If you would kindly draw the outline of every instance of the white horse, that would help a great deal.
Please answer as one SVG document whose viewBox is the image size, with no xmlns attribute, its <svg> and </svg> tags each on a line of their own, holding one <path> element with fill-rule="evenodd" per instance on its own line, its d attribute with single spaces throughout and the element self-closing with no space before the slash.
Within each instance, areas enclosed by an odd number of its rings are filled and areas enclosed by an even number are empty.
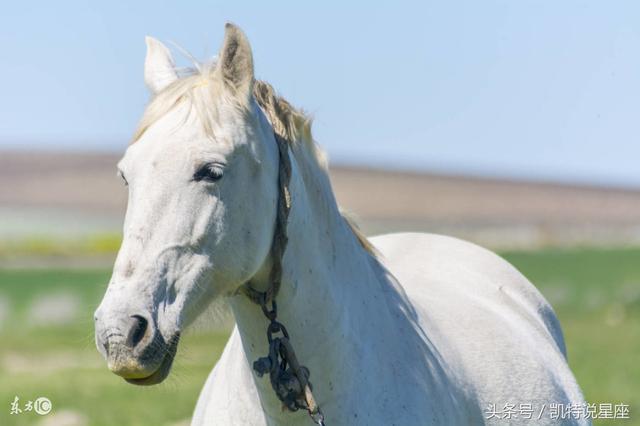
<svg viewBox="0 0 640 426">
<path fill-rule="evenodd" d="M 149 37 L 144 79 L 154 96 L 118 169 L 130 189 L 123 241 L 106 294 L 95 315 L 96 343 L 112 371 L 134 384 L 159 384 L 169 373 L 181 333 L 214 298 L 226 298 L 237 323 L 221 357 L 203 388 L 192 419 L 194 425 L 312 425 L 305 411 L 285 411 L 268 378 L 258 378 L 250 365 L 269 350 L 266 333 L 270 321 L 247 295 L 272 288 L 274 268 L 282 266 L 277 320 L 287 327 L 298 361 L 309 369 L 314 396 L 328 425 L 400 425 L 526 423 L 527 416 L 508 407 L 531 407 L 535 423 L 588 424 L 584 417 L 560 420 L 550 417 L 551 404 L 578 406 L 585 402 L 568 365 L 561 329 L 552 308 L 528 280 L 500 257 L 478 246 L 452 238 L 426 234 L 389 234 L 364 240 L 340 213 L 332 192 L 323 155 L 312 139 L 309 119 L 275 94 L 269 85 L 254 79 L 252 55 L 247 39 L 237 27 L 227 23 L 223 45 L 216 64 L 202 65 L 189 75 L 178 76 L 167 48 Z M 290 238 L 282 259 L 273 249 L 274 235 L 284 229 Z M 291 212 L 284 222 L 277 211 L 285 196 Z M 290 182 L 282 185 L 283 159 L 291 164 Z"/>
</svg>

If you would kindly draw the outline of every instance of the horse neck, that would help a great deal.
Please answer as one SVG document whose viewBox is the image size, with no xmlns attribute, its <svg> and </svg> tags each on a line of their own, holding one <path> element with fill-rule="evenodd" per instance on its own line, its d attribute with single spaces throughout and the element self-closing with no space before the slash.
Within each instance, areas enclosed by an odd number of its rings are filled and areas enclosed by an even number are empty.
<svg viewBox="0 0 640 426">
<path fill-rule="evenodd" d="M 325 172 L 306 168 L 292 155 L 293 170 L 291 183 L 292 207 L 287 228 L 289 240 L 283 260 L 283 272 L 281 288 L 277 296 L 278 320 L 286 326 L 299 361 L 311 371 L 311 381 L 314 385 L 314 394 L 320 405 L 337 395 L 355 382 L 352 376 L 357 369 L 353 368 L 362 354 L 358 342 L 370 340 L 367 331 L 375 329 L 380 313 L 387 311 L 379 306 L 384 303 L 380 286 L 376 284 L 375 261 L 362 247 L 338 209 Z M 230 299 L 247 359 L 250 363 L 268 352 L 266 332 L 268 323 L 260 308 L 241 294 Z M 262 404 L 268 415 L 278 419 L 282 416 L 291 421 L 290 413 L 283 413 L 267 377 L 256 381 Z M 263 271 L 252 280 L 251 285 L 257 288 L 266 288 L 268 271 Z"/>
</svg>

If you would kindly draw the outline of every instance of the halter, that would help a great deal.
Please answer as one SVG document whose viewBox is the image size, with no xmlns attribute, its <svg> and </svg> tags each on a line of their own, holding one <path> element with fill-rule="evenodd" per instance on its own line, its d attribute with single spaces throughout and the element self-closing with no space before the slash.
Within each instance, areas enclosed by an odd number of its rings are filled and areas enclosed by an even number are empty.
<svg viewBox="0 0 640 426">
<path fill-rule="evenodd" d="M 276 222 L 271 248 L 272 266 L 269 276 L 269 285 L 265 292 L 261 292 L 251 287 L 249 283 L 242 287 L 242 292 L 253 302 L 260 306 L 265 316 L 270 322 L 267 328 L 267 338 L 269 345 L 269 353 L 264 357 L 260 358 L 253 363 L 253 368 L 258 377 L 262 377 L 265 373 L 269 373 L 271 385 L 279 400 L 283 403 L 283 407 L 292 412 L 302 409 L 306 409 L 310 417 L 317 425 L 325 426 L 324 417 L 312 394 L 312 386 L 309 381 L 310 371 L 299 363 L 291 343 L 289 334 L 284 325 L 277 320 L 277 310 L 276 297 L 281 285 L 282 273 L 282 261 L 288 240 L 287 233 L 287 223 L 291 205 L 291 197 L 289 189 L 291 174 L 291 164 L 288 151 L 288 142 L 274 132 L 279 154 L 278 188 L 279 192 Z"/>
</svg>

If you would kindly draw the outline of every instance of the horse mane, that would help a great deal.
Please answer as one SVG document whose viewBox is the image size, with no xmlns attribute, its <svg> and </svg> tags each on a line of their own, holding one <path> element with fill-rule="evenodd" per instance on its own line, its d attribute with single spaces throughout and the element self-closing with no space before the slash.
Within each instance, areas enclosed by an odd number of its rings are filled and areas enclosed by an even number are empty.
<svg viewBox="0 0 640 426">
<path fill-rule="evenodd" d="M 302 110 L 295 108 L 284 98 L 276 94 L 272 86 L 265 81 L 255 80 L 253 94 L 258 104 L 269 120 L 276 134 L 292 145 L 298 141 L 304 144 L 306 151 L 312 153 L 311 157 L 323 172 L 328 176 L 328 162 L 325 154 L 314 141 L 311 130 L 312 118 Z M 357 225 L 354 219 L 341 212 L 341 215 L 363 248 L 371 254 L 375 254 L 375 249 Z"/>
<path fill-rule="evenodd" d="M 186 101 L 190 102 L 200 117 L 206 134 L 212 138 L 214 134 L 213 123 L 217 113 L 212 96 L 216 93 L 221 93 L 221 82 L 212 77 L 216 62 L 206 64 L 196 64 L 196 67 L 183 71 L 183 75 L 151 99 L 135 132 L 131 144 L 137 142 L 150 126 L 170 111 Z M 328 182 L 328 162 L 325 154 L 313 139 L 311 128 L 312 118 L 302 110 L 294 107 L 285 99 L 277 94 L 271 85 L 265 81 L 255 80 L 253 87 L 254 99 L 269 121 L 275 133 L 289 144 L 292 150 L 300 152 L 306 163 L 311 163 L 321 170 Z M 352 218 L 340 211 L 341 216 L 360 244 L 369 253 L 376 256 L 376 250 Z M 207 88 L 210 90 L 194 90 L 201 87 Z"/>
</svg>

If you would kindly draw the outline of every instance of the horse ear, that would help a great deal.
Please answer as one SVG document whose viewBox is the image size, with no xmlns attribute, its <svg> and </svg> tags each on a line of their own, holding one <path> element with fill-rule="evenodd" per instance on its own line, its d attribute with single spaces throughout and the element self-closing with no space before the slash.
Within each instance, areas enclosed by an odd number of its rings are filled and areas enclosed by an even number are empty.
<svg viewBox="0 0 640 426">
<path fill-rule="evenodd" d="M 228 22 L 225 26 L 225 35 L 223 45 L 218 56 L 219 58 L 217 70 L 226 86 L 238 97 L 244 100 L 248 100 L 252 93 L 254 78 L 254 73 L 252 53 L 250 45 L 246 36 L 238 27 Z"/>
<path fill-rule="evenodd" d="M 145 37 L 147 48 L 144 70 L 144 77 L 145 83 L 151 92 L 155 94 L 161 91 L 179 78 L 175 70 L 175 64 L 171 54 L 167 47 L 157 40 L 149 36 Z"/>
</svg>

